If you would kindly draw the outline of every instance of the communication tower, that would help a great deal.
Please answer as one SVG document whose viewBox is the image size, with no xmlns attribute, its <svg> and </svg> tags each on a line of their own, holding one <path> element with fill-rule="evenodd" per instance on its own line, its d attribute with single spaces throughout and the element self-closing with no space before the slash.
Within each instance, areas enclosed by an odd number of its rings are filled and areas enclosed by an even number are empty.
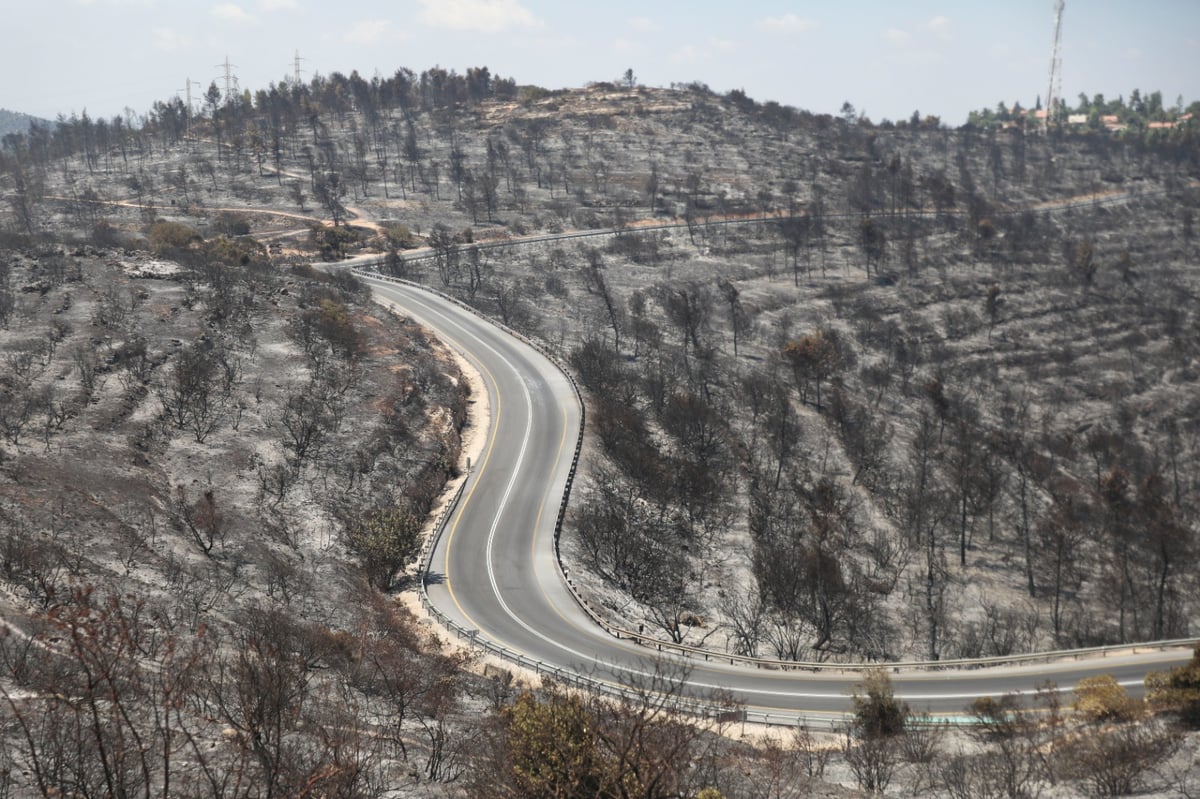
<svg viewBox="0 0 1200 799">
<path fill-rule="evenodd" d="M 1046 102 L 1045 129 L 1049 131 L 1061 93 L 1061 46 L 1062 18 L 1066 0 L 1056 0 L 1055 7 L 1054 35 L 1050 62 L 1049 83 L 1046 95 Z"/>
</svg>

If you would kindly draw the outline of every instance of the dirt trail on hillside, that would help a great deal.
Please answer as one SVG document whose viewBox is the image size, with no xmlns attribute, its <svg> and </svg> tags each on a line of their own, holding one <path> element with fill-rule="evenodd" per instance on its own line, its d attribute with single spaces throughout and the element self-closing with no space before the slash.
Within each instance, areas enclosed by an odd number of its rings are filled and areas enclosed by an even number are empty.
<svg viewBox="0 0 1200 799">
<path fill-rule="evenodd" d="M 328 225 L 332 223 L 328 220 L 303 214 L 278 210 L 246 207 L 184 206 L 178 205 L 166 205 L 151 203 L 140 203 L 130 200 L 116 200 L 82 199 L 49 195 L 44 199 L 68 202 L 81 202 L 91 204 L 137 209 L 171 210 L 189 212 L 196 211 L 226 213 L 241 213 L 274 216 Z"/>
</svg>

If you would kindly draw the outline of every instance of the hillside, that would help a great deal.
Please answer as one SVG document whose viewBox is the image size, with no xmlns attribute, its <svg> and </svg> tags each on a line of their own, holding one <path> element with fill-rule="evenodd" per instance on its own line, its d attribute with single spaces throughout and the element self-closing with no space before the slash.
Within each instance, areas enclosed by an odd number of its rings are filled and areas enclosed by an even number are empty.
<svg viewBox="0 0 1200 799">
<path fill-rule="evenodd" d="M 43 121 L 23 113 L 10 111 L 6 109 L 0 109 L 0 138 L 12 134 L 24 135 L 28 133 L 32 123 Z"/>
<path fill-rule="evenodd" d="M 454 470 L 469 397 L 454 365 L 421 332 L 368 306 L 354 281 L 325 278 L 306 264 L 377 251 L 386 271 L 425 282 L 546 343 L 580 378 L 589 405 L 583 480 L 573 496 L 563 556 L 585 591 L 613 622 L 653 637 L 747 655 L 803 660 L 944 659 L 1196 635 L 1200 517 L 1200 317 L 1196 316 L 1200 158 L 1194 125 L 1125 138 L 1098 131 L 947 130 L 931 119 L 886 126 L 813 114 L 692 85 L 663 89 L 603 85 L 552 93 L 479 74 L 399 72 L 388 80 L 338 76 L 248 93 L 196 117 L 176 101 L 158 105 L 138 130 L 82 119 L 0 150 L 4 271 L 0 278 L 0 339 L 10 368 L 2 387 L 6 619 L 22 630 L 1 652 L 21 689 L 37 694 L 42 643 L 77 629 L 119 640 L 144 612 L 169 649 L 203 652 L 189 695 L 193 741 L 232 743 L 213 764 L 287 789 L 338 771 L 349 750 L 375 740 L 369 780 L 471 778 L 473 795 L 487 795 L 486 771 L 470 757 L 476 734 L 499 736 L 524 710 L 509 684 L 459 675 L 458 663 L 377 592 L 400 585 L 419 523 Z M 300 699 L 279 694 L 272 722 L 299 733 L 264 760 L 246 707 L 231 707 L 228 692 L 277 677 L 304 685 Z M 686 796 L 717 783 L 727 796 L 755 794 L 765 783 L 735 779 L 737 757 L 768 769 L 770 748 L 726 753 L 688 774 Z M 819 779 L 809 742 L 788 743 L 791 766 Z M 713 739 L 698 734 L 681 747 L 704 763 Z M 627 733 L 638 716 L 586 711 Z M 156 691 L 152 667 L 128 677 L 144 692 Z M 350 743 L 313 734 L 319 727 L 351 730 Z M 833 772 L 852 785 L 851 756 Z M 393 665 L 413 681 L 390 682 Z"/>
<path fill-rule="evenodd" d="M 116 249 L 48 245 L 0 252 L 0 607 L 5 737 L 21 727 L 39 730 L 33 758 L 15 760 L 7 736 L 0 740 L 0 786 L 59 786 L 87 794 L 105 783 L 100 764 L 123 763 L 109 779 L 124 789 L 147 779 L 168 779 L 172 755 L 178 759 L 174 790 L 198 792 L 236 784 L 335 784 L 339 760 L 335 746 L 307 735 L 293 755 L 246 763 L 270 724 L 339 724 L 347 740 L 365 732 L 365 718 L 350 717 L 336 693 L 360 686 L 363 714 L 372 701 L 386 709 L 393 693 L 363 666 L 351 668 L 345 652 L 365 648 L 376 658 L 417 667 L 449 697 L 459 691 L 458 658 L 443 657 L 408 613 L 381 600 L 416 553 L 425 519 L 457 463 L 468 392 L 453 359 L 421 330 L 371 304 L 358 286 L 301 268 L 276 271 L 245 245 L 219 240 L 159 257 Z M 80 705 L 40 704 L 35 697 L 73 691 L 105 703 L 105 736 L 79 738 Z M 128 758 L 147 740 L 159 740 L 163 756 L 150 778 Z M 391 753 L 406 746 L 397 720 L 376 778 L 408 773 Z M 319 681 L 296 683 L 306 668 L 323 669 Z M 53 754 L 96 746 L 103 756 Z M 413 706 L 410 720 L 438 712 Z M 222 738 L 232 728 L 245 738 Z"/>
</svg>

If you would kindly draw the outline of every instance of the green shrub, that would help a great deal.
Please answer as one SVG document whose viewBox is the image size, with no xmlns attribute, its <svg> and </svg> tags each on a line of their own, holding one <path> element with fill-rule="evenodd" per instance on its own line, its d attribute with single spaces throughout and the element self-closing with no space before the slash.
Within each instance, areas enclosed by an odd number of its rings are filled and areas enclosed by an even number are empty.
<svg viewBox="0 0 1200 799">
<path fill-rule="evenodd" d="M 384 237 L 389 244 L 397 248 L 403 249 L 410 248 L 415 246 L 414 238 L 411 230 L 404 224 L 396 223 L 383 226 L 383 233 Z"/>
<path fill-rule="evenodd" d="M 151 248 L 157 254 L 162 255 L 175 251 L 189 248 L 192 244 L 202 242 L 202 237 L 192 228 L 182 223 L 160 220 L 151 225 L 147 234 Z"/>
</svg>

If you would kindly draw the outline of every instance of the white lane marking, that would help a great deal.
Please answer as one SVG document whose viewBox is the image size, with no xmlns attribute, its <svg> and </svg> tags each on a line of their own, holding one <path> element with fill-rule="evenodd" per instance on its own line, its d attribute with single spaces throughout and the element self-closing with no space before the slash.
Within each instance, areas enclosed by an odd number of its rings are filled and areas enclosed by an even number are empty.
<svg viewBox="0 0 1200 799">
<path fill-rule="evenodd" d="M 527 404 L 526 427 L 517 459 L 507 486 L 495 513 L 488 535 L 485 558 L 489 580 L 493 591 L 500 605 L 507 615 L 528 631 L 548 641 L 550 640 L 531 628 L 512 611 L 501 595 L 493 565 L 493 554 L 495 538 L 501 518 L 506 508 L 524 461 L 533 426 L 533 408 L 532 399 L 525 381 L 521 379 L 520 384 Z M 500 356 L 501 360 L 520 378 L 520 374 L 507 360 Z"/>
<path fill-rule="evenodd" d="M 505 510 L 520 473 L 526 453 L 533 426 L 533 403 L 526 380 L 520 370 L 510 361 L 488 343 L 470 331 L 460 322 L 433 308 L 411 295 L 406 295 L 427 312 L 455 326 L 470 339 L 481 345 L 491 353 L 498 362 L 502 363 L 518 378 L 527 406 L 526 425 L 521 447 L 508 484 L 495 513 L 489 532 L 485 559 L 490 583 L 496 600 L 507 615 L 530 634 L 583 660 L 602 665 L 602 661 L 565 646 L 532 627 L 514 613 L 501 594 L 493 565 L 494 542 L 501 518 Z M 645 676 L 651 676 L 635 672 L 630 672 Z M 487 634 L 486 630 L 480 629 L 482 633 Z M 495 389 L 499 394 L 499 385 Z"/>
<path fill-rule="evenodd" d="M 495 535 L 502 515 L 518 476 L 525 456 L 532 426 L 533 406 L 526 382 L 515 365 L 484 340 L 441 310 L 430 306 L 414 295 L 398 292 L 422 308 L 425 312 L 450 323 L 468 338 L 481 345 L 518 377 L 527 403 L 526 429 L 518 459 L 489 531 L 486 559 L 489 580 L 498 603 L 507 615 L 530 634 L 547 643 L 578 658 L 583 662 L 611 668 L 619 668 L 626 673 L 642 677 L 655 677 L 652 674 L 606 662 L 593 655 L 587 655 L 551 638 L 532 627 L 514 613 L 501 596 L 496 579 L 492 554 Z M 579 631 L 587 633 L 592 631 L 576 627 Z M 485 634 L 489 632 L 481 628 L 480 632 Z M 706 688 L 715 686 L 700 685 Z"/>
<path fill-rule="evenodd" d="M 486 564 L 492 589 L 501 607 L 510 618 L 528 632 L 543 641 L 588 663 L 644 678 L 657 678 L 663 675 L 643 671 L 602 660 L 594 655 L 587 655 L 547 636 L 531 627 L 514 613 L 500 594 L 493 567 L 492 556 L 494 537 L 524 459 L 532 425 L 532 402 L 526 381 L 519 379 L 527 402 L 526 429 L 516 466 L 492 523 L 487 544 Z M 522 374 L 512 363 L 489 344 L 466 328 L 463 324 L 436 308 L 431 307 L 413 295 L 404 295 L 428 312 L 455 326 L 470 339 L 483 346 L 519 378 Z M 743 694 L 805 699 L 845 698 L 848 694 L 848 688 L 844 688 L 835 693 L 821 693 L 773 690 L 738 687 L 737 691 Z M 898 698 L 919 701 L 964 699 L 969 701 L 984 694 L 975 692 L 966 694 L 919 694 L 897 693 Z M 692 687 L 717 691 L 730 690 L 730 686 L 705 683 L 687 680 L 686 684 Z M 1035 689 L 1006 692 L 1025 696 L 1036 695 Z M 1144 684 L 1141 680 L 1119 681 L 1121 686 L 1135 686 Z M 672 656 L 672 660 L 687 665 L 689 661 Z M 597 680 L 614 687 L 625 688 L 607 681 Z M 586 633 L 591 630 L 575 629 Z M 488 631 L 480 629 L 486 636 Z"/>
</svg>

